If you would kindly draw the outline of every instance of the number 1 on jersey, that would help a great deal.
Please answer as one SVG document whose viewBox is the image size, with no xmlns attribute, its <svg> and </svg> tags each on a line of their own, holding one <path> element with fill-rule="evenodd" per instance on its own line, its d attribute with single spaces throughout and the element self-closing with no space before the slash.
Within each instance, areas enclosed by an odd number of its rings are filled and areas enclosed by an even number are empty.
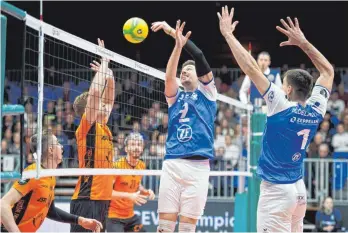
<svg viewBox="0 0 348 233">
<path fill-rule="evenodd" d="M 305 149 L 305 147 L 307 143 L 310 131 L 310 129 L 304 129 L 300 131 L 296 134 L 299 136 L 302 136 L 303 134 L 303 139 L 301 147 L 301 150 Z"/>
</svg>

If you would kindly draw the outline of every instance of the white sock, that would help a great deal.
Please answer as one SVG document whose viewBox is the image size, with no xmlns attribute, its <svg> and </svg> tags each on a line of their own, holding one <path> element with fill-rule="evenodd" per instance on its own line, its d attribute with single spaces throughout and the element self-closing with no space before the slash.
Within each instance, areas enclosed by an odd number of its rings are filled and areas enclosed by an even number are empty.
<svg viewBox="0 0 348 233">
<path fill-rule="evenodd" d="M 190 233 L 195 232 L 196 228 L 196 225 L 195 224 L 187 223 L 180 222 L 179 225 L 179 232 L 182 233 L 180 232 Z"/>
<path fill-rule="evenodd" d="M 159 223 L 157 228 L 157 232 L 161 233 L 164 232 L 174 232 L 175 228 L 176 222 L 171 221 L 167 220 L 163 220 L 159 219 Z"/>
</svg>

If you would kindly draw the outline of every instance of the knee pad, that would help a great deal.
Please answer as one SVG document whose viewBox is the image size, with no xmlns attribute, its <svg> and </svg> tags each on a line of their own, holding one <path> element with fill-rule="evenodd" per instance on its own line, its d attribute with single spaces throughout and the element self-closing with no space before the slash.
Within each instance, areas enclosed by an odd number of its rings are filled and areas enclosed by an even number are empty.
<svg viewBox="0 0 348 233">
<path fill-rule="evenodd" d="M 183 232 L 188 233 L 188 232 L 190 233 L 195 232 L 196 228 L 196 225 L 195 224 L 180 222 L 179 225 L 179 231 L 180 233 Z"/>
<path fill-rule="evenodd" d="M 174 232 L 175 228 L 176 222 L 171 221 L 167 220 L 163 220 L 159 219 L 159 223 L 157 228 L 157 232 L 161 233 L 164 232 Z"/>
</svg>

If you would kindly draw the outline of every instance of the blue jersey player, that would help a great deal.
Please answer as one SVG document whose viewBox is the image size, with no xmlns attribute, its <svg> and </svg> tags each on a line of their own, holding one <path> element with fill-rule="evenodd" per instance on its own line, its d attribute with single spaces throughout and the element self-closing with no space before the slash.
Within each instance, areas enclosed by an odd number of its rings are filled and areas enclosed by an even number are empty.
<svg viewBox="0 0 348 233">
<path fill-rule="evenodd" d="M 197 221 L 203 213 L 207 197 L 209 181 L 209 170 L 210 172 L 209 159 L 213 159 L 214 129 L 214 124 L 217 107 L 216 105 L 217 91 L 215 86 L 212 72 L 202 52 L 192 41 L 188 39 L 190 32 L 184 37 L 182 33 L 185 23 L 180 26 L 180 21 L 178 21 L 175 30 L 164 22 L 157 22 L 153 24 L 152 30 L 157 31 L 161 28 L 168 34 L 175 38 L 175 46 L 167 65 L 165 84 L 165 93 L 168 104 L 169 125 L 168 130 L 168 137 L 166 143 L 166 153 L 163 165 L 159 191 L 158 204 L 159 219 L 158 232 L 174 232 L 176 221 L 180 215 L 179 228 L 179 232 L 195 232 L 196 225 Z M 181 53 L 183 47 L 193 58 L 195 61 L 189 60 L 183 64 L 180 76 L 180 81 L 184 89 L 180 90 L 176 77 L 179 60 Z"/>
<path fill-rule="evenodd" d="M 281 19 L 284 29 L 278 26 L 277 29 L 288 37 L 288 41 L 282 42 L 279 46 L 293 45 L 298 46 L 306 53 L 321 74 L 312 90 L 312 76 L 307 72 L 300 69 L 289 70 L 284 76 L 283 84 L 281 89 L 269 81 L 263 74 L 252 56 L 248 53 L 234 36 L 233 33 L 238 21 L 232 22 L 234 10 L 229 13 L 227 6 L 218 15 L 220 22 L 220 29 L 240 67 L 251 79 L 265 100 L 268 108 L 267 121 L 263 136 L 262 149 L 257 172 L 262 179 L 260 190 L 261 190 L 257 214 L 257 232 L 303 232 L 303 220 L 306 210 L 306 189 L 302 177 L 303 172 L 302 167 L 306 149 L 316 132 L 319 124 L 323 119 L 332 85 L 334 76 L 333 68 L 324 56 L 306 39 L 299 26 L 298 20 L 293 21 L 288 17 L 288 23 Z"/>
</svg>

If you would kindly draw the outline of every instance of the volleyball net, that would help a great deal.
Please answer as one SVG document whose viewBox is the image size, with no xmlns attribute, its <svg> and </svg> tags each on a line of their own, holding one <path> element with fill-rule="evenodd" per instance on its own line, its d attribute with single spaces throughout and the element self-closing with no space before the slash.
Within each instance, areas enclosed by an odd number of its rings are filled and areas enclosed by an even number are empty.
<svg viewBox="0 0 348 233">
<path fill-rule="evenodd" d="M 32 136 L 36 135 L 36 142 L 42 142 L 46 132 L 50 132 L 57 137 L 57 142 L 63 147 L 63 155 L 62 160 L 57 169 L 44 169 L 39 166 L 35 170 L 25 171 L 21 173 L 24 179 L 49 176 L 114 175 L 133 175 L 160 176 L 164 156 L 166 152 L 165 144 L 168 130 L 168 106 L 165 99 L 164 90 L 165 73 L 159 70 L 123 56 L 100 46 L 94 42 L 90 42 L 35 18 L 25 13 L 21 18 L 25 24 L 23 67 L 19 80 L 8 80 L 12 82 L 22 83 L 23 87 L 20 93 L 25 112 L 23 119 L 24 128 L 22 132 L 24 149 L 21 155 L 21 170 L 32 163 L 48 163 L 53 161 L 47 159 L 44 154 L 45 146 L 40 143 L 33 145 Z M 218 109 L 215 125 L 215 159 L 211 161 L 211 176 L 251 176 L 250 167 L 250 114 L 252 107 L 243 104 L 236 100 L 223 95 L 218 95 Z M 109 138 L 104 135 L 98 135 L 98 130 L 94 130 L 94 138 L 100 138 L 100 142 L 92 142 L 111 154 L 106 161 L 92 161 L 95 163 L 107 163 L 110 165 L 78 168 L 81 163 L 86 164 L 89 159 L 87 150 L 81 150 L 80 142 L 76 138 L 76 132 L 82 121 L 81 116 L 74 111 L 74 102 L 81 94 L 89 91 L 96 72 L 91 69 L 90 64 L 94 61 L 100 62 L 102 58 L 108 59 L 109 68 L 113 71 L 115 86 L 115 98 L 110 116 L 106 124 Z M 116 168 L 112 165 L 122 160 L 128 153 L 125 140 L 130 133 L 139 133 L 143 139 L 143 148 L 140 159 L 145 163 L 146 170 L 127 169 L 121 165 Z M 102 148 L 104 139 L 112 142 L 112 153 Z M 212 182 L 231 182 L 218 179 Z M 8 14 L 9 9 L 1 9 Z M 92 143 L 91 150 L 95 150 Z M 106 46 L 111 42 L 106 41 Z"/>
</svg>

